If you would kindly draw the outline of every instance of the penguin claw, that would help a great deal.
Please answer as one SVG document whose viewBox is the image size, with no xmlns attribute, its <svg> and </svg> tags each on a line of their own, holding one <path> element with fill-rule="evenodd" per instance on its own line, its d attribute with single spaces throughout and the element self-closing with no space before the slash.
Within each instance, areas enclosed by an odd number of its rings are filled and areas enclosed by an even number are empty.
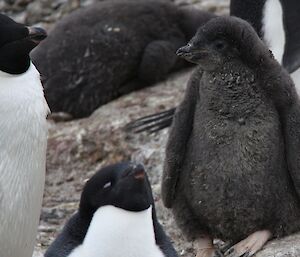
<svg viewBox="0 0 300 257">
<path fill-rule="evenodd" d="M 220 250 L 216 249 L 214 253 L 213 257 L 224 257 L 224 255 Z"/>
<path fill-rule="evenodd" d="M 224 256 L 227 257 L 250 257 L 254 255 L 249 252 L 251 251 L 247 251 L 243 253 L 238 253 L 233 247 L 231 248 L 226 252 L 225 252 Z"/>
<path fill-rule="evenodd" d="M 223 254 L 226 252 L 228 252 L 226 251 L 232 247 L 232 243 L 228 241 L 229 242 L 226 242 L 222 245 L 221 245 L 218 247 Z"/>
<path fill-rule="evenodd" d="M 224 254 L 225 257 L 250 257 L 257 253 L 271 237 L 271 232 L 269 231 L 265 230 L 263 231 L 258 231 L 252 234 L 245 239 L 241 241 L 227 250 Z"/>
</svg>

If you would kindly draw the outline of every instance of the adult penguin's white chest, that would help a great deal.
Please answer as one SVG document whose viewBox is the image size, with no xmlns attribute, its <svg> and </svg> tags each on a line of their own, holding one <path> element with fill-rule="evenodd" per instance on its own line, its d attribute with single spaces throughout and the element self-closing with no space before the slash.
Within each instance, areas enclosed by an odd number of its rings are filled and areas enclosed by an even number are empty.
<svg viewBox="0 0 300 257">
<path fill-rule="evenodd" d="M 95 213 L 92 220 L 82 245 L 73 250 L 69 256 L 70 257 L 152 257 L 164 257 L 164 255 L 158 246 L 156 245 L 152 218 L 152 208 L 138 212 L 131 212 L 112 206 L 105 206 L 98 209 Z"/>
<path fill-rule="evenodd" d="M 282 63 L 285 48 L 286 40 L 286 34 L 284 26 L 284 15 L 282 6 L 279 0 L 267 0 L 264 7 L 263 12 L 262 28 L 263 34 L 263 38 L 266 43 L 274 54 L 274 56 L 279 63 Z M 297 69 L 295 72 L 291 73 L 291 76 L 293 79 L 299 96 L 300 94 L 300 69 Z M 289 15 L 288 13 L 285 15 Z"/>
<path fill-rule="evenodd" d="M 18 75 L 11 75 L 0 71 L 0 211 L 0 257 L 29 257 L 32 253 L 36 236 L 41 207 L 44 186 L 47 138 L 47 124 L 46 117 L 49 110 L 45 100 L 39 74 L 32 63 L 30 67 L 25 73 Z"/>
<path fill-rule="evenodd" d="M 279 0 L 266 0 L 263 12 L 262 28 L 263 32 L 263 38 L 266 43 L 272 51 L 274 55 L 278 62 L 282 62 L 283 55 L 284 53 L 285 45 L 286 39 L 285 41 L 286 34 L 285 36 L 283 17 L 283 12 L 281 4 Z"/>
</svg>

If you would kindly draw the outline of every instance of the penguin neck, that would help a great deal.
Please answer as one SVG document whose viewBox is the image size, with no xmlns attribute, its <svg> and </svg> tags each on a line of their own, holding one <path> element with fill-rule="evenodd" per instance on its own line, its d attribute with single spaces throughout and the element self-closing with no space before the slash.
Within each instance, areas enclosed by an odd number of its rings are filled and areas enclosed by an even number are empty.
<svg viewBox="0 0 300 257">
<path fill-rule="evenodd" d="M 285 47 L 285 33 L 283 21 L 283 12 L 281 4 L 279 0 L 267 0 L 265 3 L 263 13 L 262 29 L 263 33 L 263 38 L 265 42 L 273 53 L 276 60 L 281 64 L 283 56 Z"/>
<path fill-rule="evenodd" d="M 106 257 L 110 256 L 119 257 L 134 257 L 138 256 L 149 257 L 163 257 L 162 252 L 156 244 L 152 216 L 152 206 L 143 211 L 137 212 L 128 211 L 110 205 L 101 207 L 95 212 L 82 245 L 74 250 L 69 257 L 77 257 L 81 256 L 88 257 Z"/>
<path fill-rule="evenodd" d="M 0 71 L 0 200 L 0 221 L 1 225 L 0 236 L 0 256 L 12 257 L 31 256 L 33 250 L 39 218 L 41 206 L 44 183 L 46 154 L 47 134 L 47 125 L 46 116 L 48 111 L 48 107 L 45 100 L 39 74 L 35 67 L 31 64 L 30 68 L 24 73 L 17 75 L 13 75 Z"/>
<path fill-rule="evenodd" d="M 27 52 L 19 54 L 16 50 L 15 53 L 9 55 L 9 58 L 7 58 L 7 53 L 3 51 L 0 51 L 0 59 L 2 60 L 0 63 L 0 70 L 11 74 L 22 74 L 28 70 L 31 64 L 30 60 L 29 55 Z M 8 50 L 11 51 L 15 51 L 13 50 Z"/>
<path fill-rule="evenodd" d="M 261 95 L 259 90 L 257 87 L 255 72 L 239 60 L 234 60 L 225 63 L 220 69 L 213 72 L 204 72 L 202 76 L 203 81 L 207 81 L 200 86 L 200 95 L 206 95 L 205 99 L 200 103 L 199 107 L 209 110 L 211 112 L 215 113 L 216 116 L 226 118 L 226 119 L 241 118 L 248 116 L 254 112 L 261 103 Z"/>
</svg>

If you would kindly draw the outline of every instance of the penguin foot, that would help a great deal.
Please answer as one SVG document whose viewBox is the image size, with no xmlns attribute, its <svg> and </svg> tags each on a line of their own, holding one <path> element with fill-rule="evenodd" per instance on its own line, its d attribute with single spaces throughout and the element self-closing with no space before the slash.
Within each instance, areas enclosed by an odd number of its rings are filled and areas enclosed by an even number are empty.
<svg viewBox="0 0 300 257">
<path fill-rule="evenodd" d="M 209 236 L 205 236 L 205 237 L 200 238 L 194 243 L 196 243 L 196 247 L 197 253 L 196 257 L 224 257 L 224 256 L 220 250 L 214 248 L 212 240 Z"/>
<path fill-rule="evenodd" d="M 229 249 L 224 253 L 225 257 L 250 257 L 257 253 L 271 237 L 272 235 L 270 231 L 266 230 L 261 230 L 263 231 L 258 231 L 252 234 Z"/>
<path fill-rule="evenodd" d="M 197 253 L 196 257 L 224 257 L 224 256 L 220 250 L 213 248 L 207 248 L 205 249 L 199 249 L 197 252 Z"/>
</svg>

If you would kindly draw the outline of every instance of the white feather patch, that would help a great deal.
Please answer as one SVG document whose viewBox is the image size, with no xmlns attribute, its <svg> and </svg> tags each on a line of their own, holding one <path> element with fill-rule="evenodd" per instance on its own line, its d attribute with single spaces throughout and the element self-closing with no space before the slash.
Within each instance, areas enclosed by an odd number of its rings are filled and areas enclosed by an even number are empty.
<svg viewBox="0 0 300 257">
<path fill-rule="evenodd" d="M 25 73 L 18 75 L 13 75 L 0 71 L 0 211 L 0 257 L 31 257 L 35 241 L 40 213 L 43 193 L 45 174 L 46 151 L 48 124 L 47 126 L 46 116 L 49 110 L 46 101 L 45 101 L 39 73 L 32 63 L 30 67 Z"/>
<path fill-rule="evenodd" d="M 291 74 L 291 76 L 295 84 L 298 95 L 299 97 L 300 95 L 300 69 L 299 67 L 296 71 Z"/>
<path fill-rule="evenodd" d="M 285 34 L 283 22 L 283 13 L 281 4 L 279 0 L 267 0 L 264 7 L 263 16 L 263 28 L 264 40 L 273 53 L 278 62 L 282 62 L 284 52 L 285 42 Z"/>
<path fill-rule="evenodd" d="M 125 257 L 162 257 L 164 256 L 159 247 L 156 245 L 153 226 L 152 215 L 152 207 L 144 211 L 136 212 L 127 211 L 113 206 L 105 206 L 98 209 L 94 215 L 83 243 L 72 251 L 69 257 Z"/>
</svg>

